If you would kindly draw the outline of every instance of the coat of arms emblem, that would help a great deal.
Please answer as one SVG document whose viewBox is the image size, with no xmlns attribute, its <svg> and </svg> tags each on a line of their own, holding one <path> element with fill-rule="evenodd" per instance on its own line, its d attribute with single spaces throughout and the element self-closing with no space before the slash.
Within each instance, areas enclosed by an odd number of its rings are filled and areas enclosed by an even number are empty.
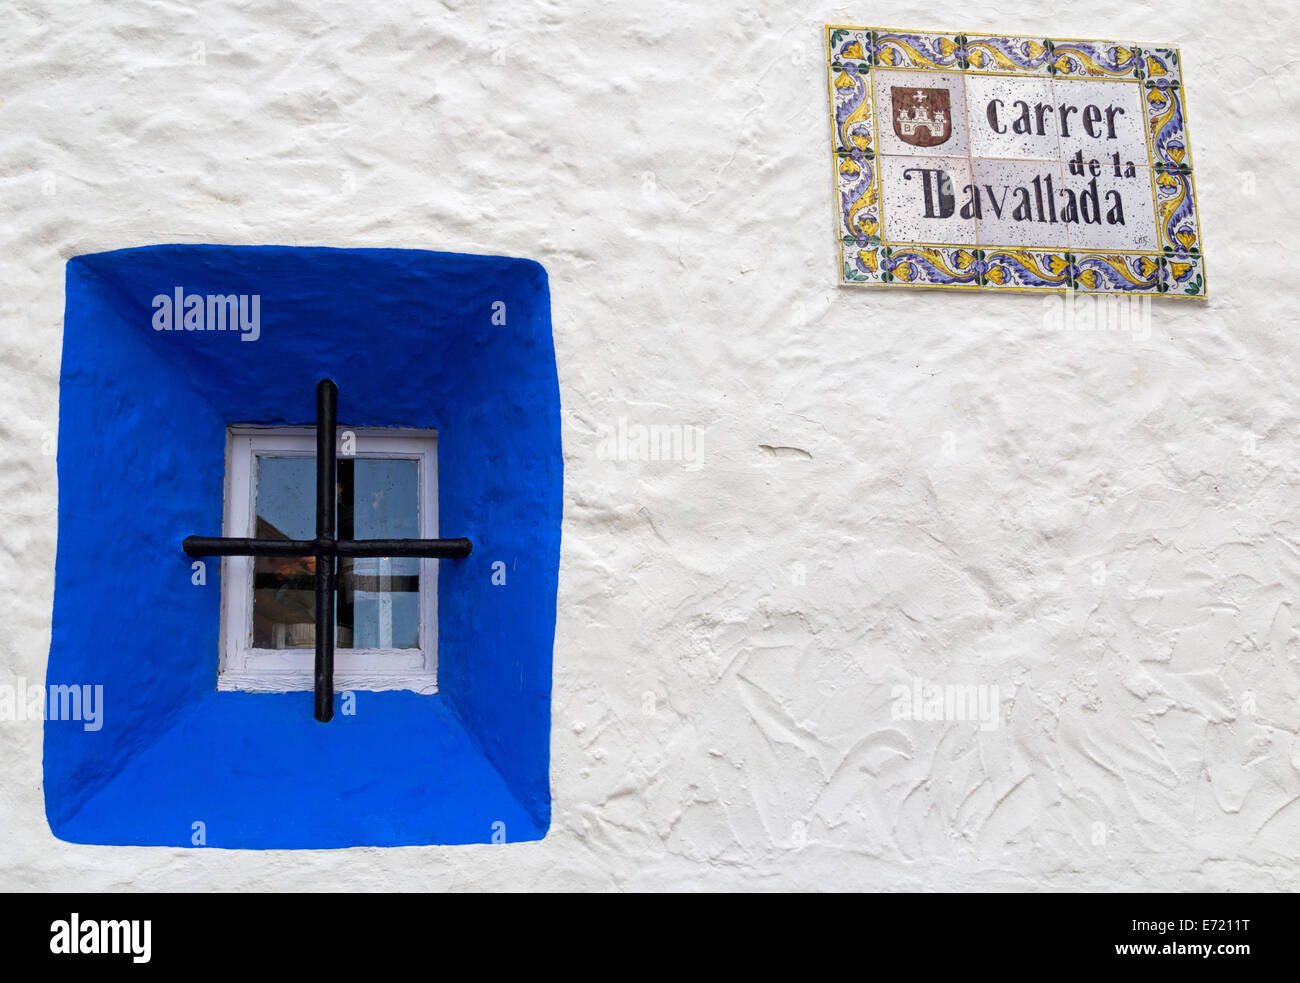
<svg viewBox="0 0 1300 983">
<path fill-rule="evenodd" d="M 904 87 L 891 87 L 893 128 L 898 138 L 910 145 L 921 147 L 931 147 L 946 143 L 952 132 L 950 94 L 948 89 Z"/>
</svg>

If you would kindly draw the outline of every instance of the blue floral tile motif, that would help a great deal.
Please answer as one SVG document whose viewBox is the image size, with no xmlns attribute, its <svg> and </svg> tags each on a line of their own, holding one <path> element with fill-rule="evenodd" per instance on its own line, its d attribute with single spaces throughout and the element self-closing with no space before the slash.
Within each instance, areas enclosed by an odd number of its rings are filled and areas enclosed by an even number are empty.
<svg viewBox="0 0 1300 983">
<path fill-rule="evenodd" d="M 965 58 L 971 72 L 990 72 L 1050 76 L 1054 53 L 1051 48 L 1040 41 L 1030 38 L 998 36 L 975 36 L 964 40 Z"/>
<path fill-rule="evenodd" d="M 831 32 L 828 36 L 828 54 L 832 63 L 843 62 L 868 62 L 871 43 L 868 31 L 851 29 L 847 30 L 842 29 Z"/>
<path fill-rule="evenodd" d="M 1175 49 L 1137 49 L 1142 62 L 1138 69 L 1138 77 L 1144 79 L 1144 100 L 1147 106 L 1153 161 L 1171 168 L 1190 168 L 1192 164 L 1190 149 L 1187 138 L 1179 52 Z"/>
<path fill-rule="evenodd" d="M 859 62 L 832 61 L 830 82 L 833 105 L 833 135 L 836 165 L 836 182 L 840 223 L 839 234 L 846 246 L 856 243 L 865 247 L 879 241 L 880 225 L 879 193 L 869 71 Z M 858 54 L 861 40 L 840 39 L 839 50 Z M 862 282 L 850 279 L 847 273 L 842 275 L 847 282 Z"/>
<path fill-rule="evenodd" d="M 1195 257 L 1188 255 L 1162 259 L 1162 292 L 1168 292 L 1175 295 L 1203 296 L 1205 287 L 1201 260 L 1199 256 Z"/>
<path fill-rule="evenodd" d="M 841 282 L 863 284 L 889 282 L 883 278 L 878 247 L 846 238 L 841 247 Z"/>
<path fill-rule="evenodd" d="M 1190 169 L 1161 167 L 1157 169 L 1154 185 L 1160 237 L 1162 249 L 1167 255 L 1194 255 L 1199 253 L 1195 216 L 1194 193 Z"/>
<path fill-rule="evenodd" d="M 1116 78 L 1133 77 L 1136 67 L 1136 54 L 1133 46 L 1115 42 L 1093 41 L 1053 41 L 1049 39 L 1043 43 L 1048 49 L 1048 73 L 1066 76 L 1085 76 L 1099 78 Z"/>
<path fill-rule="evenodd" d="M 1160 293 L 1163 260 L 1159 257 L 1130 254 L 1070 254 L 1070 274 L 1075 290 L 1081 293 Z"/>
<path fill-rule="evenodd" d="M 835 25 L 826 27 L 841 284 L 1156 295 L 1189 298 L 1207 295 L 1179 49 L 1124 41 L 935 32 Z"/>
<path fill-rule="evenodd" d="M 977 256 L 978 250 L 968 247 L 887 246 L 882 249 L 882 272 L 886 282 L 914 285 L 937 286 L 959 286 L 978 287 L 982 268 Z"/>
<path fill-rule="evenodd" d="M 842 219 L 841 234 L 846 237 L 861 240 L 861 244 L 868 245 L 877 240 L 880 234 L 880 217 L 875 193 L 877 161 L 860 153 L 847 153 L 837 157 L 837 175 L 839 183 L 840 214 Z"/>
<path fill-rule="evenodd" d="M 870 75 L 864 66 L 849 62 L 832 68 L 831 82 L 834 104 L 834 138 L 836 151 L 852 151 L 867 152 L 872 150 L 874 143 L 872 108 L 870 100 Z"/>
<path fill-rule="evenodd" d="M 965 52 L 960 35 L 933 35 L 914 33 L 871 31 L 868 36 L 868 59 L 873 66 L 896 68 L 922 68 L 929 69 L 965 67 Z"/>
<path fill-rule="evenodd" d="M 1028 289 L 1064 289 L 1069 287 L 1070 266 L 1068 253 L 1060 251 L 1000 248 L 978 251 L 981 264 L 982 286 L 993 288 Z"/>
<path fill-rule="evenodd" d="M 1135 76 L 1141 50 L 1130 44 L 1097 41 L 1037 39 L 1029 37 L 994 35 L 939 34 L 886 29 L 852 28 L 830 28 L 830 52 L 833 60 L 861 60 L 871 65 L 887 68 L 933 70 L 946 68 L 971 71 L 1113 78 Z"/>
</svg>

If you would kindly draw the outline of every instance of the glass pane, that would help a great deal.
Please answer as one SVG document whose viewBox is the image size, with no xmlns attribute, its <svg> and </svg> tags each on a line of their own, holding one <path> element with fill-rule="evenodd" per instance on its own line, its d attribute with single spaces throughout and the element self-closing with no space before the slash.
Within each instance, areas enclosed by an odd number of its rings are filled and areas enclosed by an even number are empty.
<svg viewBox="0 0 1300 983">
<path fill-rule="evenodd" d="M 253 647 L 258 648 L 313 648 L 315 644 L 314 556 L 297 558 L 275 557 L 255 557 L 253 567 Z M 254 537 L 269 539 L 312 539 L 315 535 L 315 458 L 258 456 L 257 461 L 257 495 Z"/>
<path fill-rule="evenodd" d="M 345 632 L 353 639 L 348 644 L 363 649 L 402 649 L 419 647 L 419 558 L 341 558 L 339 562 L 339 589 L 337 611 L 340 646 Z M 341 497 L 339 512 L 339 538 L 371 539 L 382 538 L 420 538 L 418 503 L 418 464 L 415 460 L 358 458 L 339 462 Z"/>
<path fill-rule="evenodd" d="M 336 648 L 419 648 L 419 560 L 415 558 L 341 558 L 338 562 L 336 609 Z M 338 461 L 338 538 L 420 538 L 418 500 L 418 461 L 399 459 L 361 458 Z M 315 644 L 314 557 L 295 558 L 254 557 L 253 612 L 253 644 L 255 648 L 313 648 Z M 272 539 L 312 539 L 315 534 L 315 457 L 257 456 L 256 537 Z"/>
</svg>

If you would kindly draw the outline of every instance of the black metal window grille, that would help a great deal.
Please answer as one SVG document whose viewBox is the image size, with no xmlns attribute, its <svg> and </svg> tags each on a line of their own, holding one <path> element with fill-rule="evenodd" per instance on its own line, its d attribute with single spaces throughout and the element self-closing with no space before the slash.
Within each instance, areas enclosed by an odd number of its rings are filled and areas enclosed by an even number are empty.
<svg viewBox="0 0 1300 983">
<path fill-rule="evenodd" d="M 229 556 L 315 557 L 315 651 L 314 684 L 315 720 L 328 723 L 333 717 L 335 632 L 336 564 L 339 557 L 404 557 L 461 559 L 469 555 L 473 546 L 470 538 L 432 539 L 341 539 L 336 537 L 337 453 L 337 386 L 331 379 L 323 379 L 316 386 L 316 537 L 311 540 L 287 540 L 188 536 L 181 546 L 190 557 Z"/>
</svg>

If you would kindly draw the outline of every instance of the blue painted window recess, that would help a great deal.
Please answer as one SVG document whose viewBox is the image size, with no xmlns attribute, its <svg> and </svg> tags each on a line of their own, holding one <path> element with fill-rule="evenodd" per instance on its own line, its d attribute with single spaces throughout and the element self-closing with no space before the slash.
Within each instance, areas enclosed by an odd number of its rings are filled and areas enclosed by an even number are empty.
<svg viewBox="0 0 1300 983">
<path fill-rule="evenodd" d="M 79 843 L 263 849 L 511 842 L 540 839 L 550 826 L 550 700 L 563 483 L 558 392 L 545 270 L 532 260 L 405 250 L 166 245 L 74 257 L 67 266 L 58 456 L 60 511 L 48 684 L 103 687 L 95 727 L 47 713 L 44 770 L 47 819 L 56 837 Z"/>
<path fill-rule="evenodd" d="M 356 573 L 351 567 L 340 581 L 338 565 L 361 559 L 378 560 L 382 572 L 370 586 L 378 591 L 379 633 L 386 643 L 372 650 L 371 675 L 383 675 L 385 665 L 399 666 L 403 649 L 419 647 L 419 598 L 428 593 L 432 578 L 426 569 L 422 592 L 417 569 L 406 592 L 416 594 L 416 603 L 400 605 L 408 616 L 397 620 L 398 635 L 394 649 L 392 561 L 467 557 L 473 548 L 470 539 L 356 538 L 356 478 L 388 476 L 399 486 L 379 487 L 369 509 L 361 508 L 362 525 L 419 524 L 418 497 L 401 495 L 400 486 L 416 487 L 418 462 L 389 457 L 355 460 L 356 433 L 344 432 L 348 460 L 338 463 L 337 385 L 327 378 L 316 386 L 314 538 L 309 536 L 303 507 L 306 461 L 283 452 L 252 453 L 253 462 L 243 464 L 248 480 L 235 479 L 227 495 L 229 525 L 240 531 L 250 523 L 240 519 L 245 487 L 252 481 L 253 536 L 186 537 L 182 547 L 191 557 L 218 556 L 233 558 L 224 572 L 223 631 L 230 658 L 252 651 L 262 657 L 244 656 L 245 672 L 249 662 L 285 664 L 275 653 L 310 633 L 314 649 L 313 679 L 316 720 L 327 723 L 333 719 L 337 614 L 344 614 L 345 641 L 351 650 L 356 640 Z M 242 465 L 244 443 L 251 449 L 255 436 L 249 434 L 232 454 L 231 474 Z M 311 582 L 312 604 L 305 603 L 303 580 Z M 360 672 L 356 685 L 364 688 L 370 679 Z M 297 536 L 287 536 L 282 527 L 296 527 Z M 231 664 L 223 664 L 223 682 Z"/>
</svg>

